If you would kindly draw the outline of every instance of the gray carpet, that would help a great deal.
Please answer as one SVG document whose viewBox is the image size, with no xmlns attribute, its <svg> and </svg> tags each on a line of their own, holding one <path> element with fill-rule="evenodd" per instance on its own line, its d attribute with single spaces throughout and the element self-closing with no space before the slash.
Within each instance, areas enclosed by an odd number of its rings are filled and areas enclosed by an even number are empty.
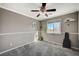
<svg viewBox="0 0 79 59">
<path fill-rule="evenodd" d="M 51 44 L 47 42 L 43 42 L 39 41 L 40 42 L 34 42 L 30 44 L 20 47 L 11 51 L 6 52 L 0 55 L 1 56 L 79 56 L 79 52 L 77 51 L 72 50 L 70 49 L 64 48 L 60 46 Z"/>
</svg>

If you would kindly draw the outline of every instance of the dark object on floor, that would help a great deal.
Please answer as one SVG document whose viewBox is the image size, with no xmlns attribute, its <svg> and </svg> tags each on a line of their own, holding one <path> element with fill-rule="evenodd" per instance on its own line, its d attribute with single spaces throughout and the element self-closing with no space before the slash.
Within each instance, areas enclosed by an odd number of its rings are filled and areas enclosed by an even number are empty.
<svg viewBox="0 0 79 59">
<path fill-rule="evenodd" d="M 63 47 L 67 48 L 71 48 L 71 42 L 69 38 L 69 33 L 67 32 L 65 32 L 65 37 L 63 41 Z"/>
<path fill-rule="evenodd" d="M 43 41 L 43 37 L 41 35 L 40 38 L 37 40 Z"/>
</svg>

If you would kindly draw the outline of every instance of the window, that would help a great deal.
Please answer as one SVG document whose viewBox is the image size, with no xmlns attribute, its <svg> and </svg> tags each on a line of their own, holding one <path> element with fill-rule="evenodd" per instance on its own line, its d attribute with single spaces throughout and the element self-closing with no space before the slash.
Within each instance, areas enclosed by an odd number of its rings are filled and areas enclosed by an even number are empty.
<svg viewBox="0 0 79 59">
<path fill-rule="evenodd" d="M 51 23 L 48 23 L 47 26 L 47 33 L 61 33 L 61 22 L 55 22 Z"/>
</svg>

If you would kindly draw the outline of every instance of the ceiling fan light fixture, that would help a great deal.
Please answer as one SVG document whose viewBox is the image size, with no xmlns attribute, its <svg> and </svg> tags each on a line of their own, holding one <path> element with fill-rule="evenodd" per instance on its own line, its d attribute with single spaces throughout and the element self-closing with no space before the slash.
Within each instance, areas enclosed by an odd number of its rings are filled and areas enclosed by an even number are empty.
<svg viewBox="0 0 79 59">
<path fill-rule="evenodd" d="M 39 12 L 39 14 L 35 17 L 39 17 L 42 13 L 42 16 L 44 14 L 47 18 L 48 16 L 47 12 L 55 12 L 56 11 L 55 7 L 54 9 L 46 9 L 46 3 L 42 3 L 42 5 L 39 10 L 30 10 L 33 12 Z"/>
</svg>

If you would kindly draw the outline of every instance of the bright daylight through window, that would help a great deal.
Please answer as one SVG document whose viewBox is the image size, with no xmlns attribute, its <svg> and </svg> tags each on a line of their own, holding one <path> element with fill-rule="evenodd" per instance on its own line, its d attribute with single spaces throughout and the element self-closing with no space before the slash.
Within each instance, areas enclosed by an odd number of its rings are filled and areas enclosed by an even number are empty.
<svg viewBox="0 0 79 59">
<path fill-rule="evenodd" d="M 61 22 L 55 22 L 51 23 L 48 23 L 47 26 L 47 33 L 53 33 L 60 34 L 61 32 Z"/>
</svg>

